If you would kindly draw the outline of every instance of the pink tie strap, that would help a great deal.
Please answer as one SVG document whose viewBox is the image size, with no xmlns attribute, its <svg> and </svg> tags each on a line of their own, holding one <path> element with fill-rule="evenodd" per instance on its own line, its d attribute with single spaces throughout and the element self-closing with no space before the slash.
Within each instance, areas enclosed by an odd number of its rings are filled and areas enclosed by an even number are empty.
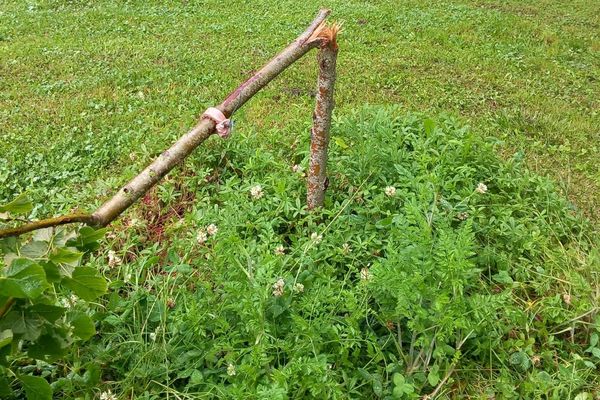
<svg viewBox="0 0 600 400">
<path fill-rule="evenodd" d="M 216 130 L 219 136 L 223 138 L 227 138 L 231 132 L 231 128 L 232 124 L 230 120 L 226 118 L 224 114 L 218 109 L 213 107 L 210 107 L 203 113 L 202 118 L 208 118 L 216 123 Z"/>
</svg>

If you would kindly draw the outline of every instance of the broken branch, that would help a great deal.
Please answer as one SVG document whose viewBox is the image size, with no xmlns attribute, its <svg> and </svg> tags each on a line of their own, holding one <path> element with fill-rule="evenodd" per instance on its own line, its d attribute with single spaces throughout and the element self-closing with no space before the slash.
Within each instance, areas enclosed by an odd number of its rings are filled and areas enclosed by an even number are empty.
<svg viewBox="0 0 600 400">
<path fill-rule="evenodd" d="M 309 209 L 314 209 L 323 206 L 328 181 L 326 172 L 332 113 L 334 106 L 334 88 L 336 77 L 336 65 L 338 49 L 336 38 L 340 27 L 336 23 L 329 26 L 324 25 L 315 37 L 323 39 L 317 57 L 319 68 L 315 110 L 313 116 L 313 126 L 311 131 L 310 160 L 307 181 L 307 204 Z"/>
<path fill-rule="evenodd" d="M 91 214 L 75 214 L 33 222 L 14 228 L 0 230 L 0 238 L 20 235 L 38 229 L 76 222 L 84 223 L 91 226 L 98 227 L 106 226 L 114 220 L 163 178 L 170 171 L 179 164 L 197 147 L 215 132 L 215 121 L 203 117 L 196 126 L 178 140 L 138 175 L 123 187 L 112 197 Z M 331 11 L 323 8 L 310 25 L 299 37 L 230 94 L 217 108 L 228 118 L 267 84 L 289 66 L 308 52 L 326 40 L 318 34 L 323 30 L 323 23 Z"/>
</svg>

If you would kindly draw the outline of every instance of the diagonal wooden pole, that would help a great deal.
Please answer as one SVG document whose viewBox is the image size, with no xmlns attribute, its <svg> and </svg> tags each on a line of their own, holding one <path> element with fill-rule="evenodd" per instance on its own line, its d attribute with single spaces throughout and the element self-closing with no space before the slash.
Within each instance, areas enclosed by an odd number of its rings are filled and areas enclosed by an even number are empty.
<svg viewBox="0 0 600 400">
<path fill-rule="evenodd" d="M 319 35 L 326 39 L 321 42 L 317 57 L 319 68 L 319 74 L 317 82 L 316 104 L 313 116 L 313 126 L 311 132 L 310 159 L 307 180 L 307 205 L 310 210 L 323 206 L 326 190 L 328 185 L 327 172 L 328 149 L 332 114 L 334 106 L 334 89 L 336 77 L 336 66 L 338 49 L 337 38 L 340 26 L 335 23 L 322 29 Z"/>
<path fill-rule="evenodd" d="M 77 222 L 96 227 L 106 226 L 114 220 L 141 197 L 170 171 L 180 163 L 211 135 L 215 132 L 215 121 L 203 117 L 195 127 L 178 140 L 145 169 L 122 188 L 112 197 L 91 214 L 79 213 L 33 222 L 14 228 L 0 230 L 0 238 L 11 236 L 17 236 L 37 229 Z M 324 22 L 331 10 L 322 9 L 306 30 L 294 41 L 230 94 L 217 108 L 228 118 L 266 85 L 284 70 L 312 49 L 323 45 L 329 39 L 321 33 L 325 27 Z"/>
</svg>

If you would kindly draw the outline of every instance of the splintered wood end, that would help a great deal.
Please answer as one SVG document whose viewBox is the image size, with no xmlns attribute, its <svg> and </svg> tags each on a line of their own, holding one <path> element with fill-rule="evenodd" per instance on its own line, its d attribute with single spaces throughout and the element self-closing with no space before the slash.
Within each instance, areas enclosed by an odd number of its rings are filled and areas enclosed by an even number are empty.
<svg viewBox="0 0 600 400">
<path fill-rule="evenodd" d="M 324 21 L 316 28 L 314 32 L 309 39 L 309 41 L 319 40 L 322 41 L 321 46 L 329 46 L 333 49 L 338 49 L 337 40 L 337 35 L 341 30 L 342 24 L 336 22 L 328 23 Z"/>
</svg>

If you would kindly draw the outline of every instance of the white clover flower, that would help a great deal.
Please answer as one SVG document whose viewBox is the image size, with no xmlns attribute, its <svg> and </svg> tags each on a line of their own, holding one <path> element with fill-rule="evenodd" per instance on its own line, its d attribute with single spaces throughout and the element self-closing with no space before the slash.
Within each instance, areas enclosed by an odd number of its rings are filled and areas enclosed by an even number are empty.
<svg viewBox="0 0 600 400">
<path fill-rule="evenodd" d="M 342 250 L 344 254 L 348 254 L 352 251 L 351 247 L 349 243 L 344 243 L 342 246 Z"/>
<path fill-rule="evenodd" d="M 112 390 L 109 390 L 105 392 L 102 392 L 100 396 L 100 400 L 117 400 L 117 397 L 110 391 Z"/>
<path fill-rule="evenodd" d="M 304 291 L 304 285 L 300 283 L 296 283 L 293 288 L 294 292 L 299 293 L 303 293 Z"/>
<path fill-rule="evenodd" d="M 301 165 L 296 164 L 292 166 L 292 171 L 295 173 L 303 173 L 303 169 Z"/>
<path fill-rule="evenodd" d="M 129 155 L 129 157 L 131 161 L 135 161 L 137 158 L 137 156 L 135 152 L 131 152 Z"/>
<path fill-rule="evenodd" d="M 227 374 L 230 376 L 235 376 L 236 374 L 236 366 L 231 363 L 229 363 L 227 369 Z"/>
<path fill-rule="evenodd" d="M 196 241 L 200 244 L 202 245 L 203 244 L 208 240 L 208 236 L 206 230 L 202 229 L 200 230 L 199 230 L 196 237 Z"/>
<path fill-rule="evenodd" d="M 469 215 L 467 212 L 460 212 L 457 214 L 457 218 L 462 221 L 468 219 Z"/>
<path fill-rule="evenodd" d="M 263 191 L 261 186 L 259 185 L 255 185 L 250 189 L 250 193 L 253 199 L 257 200 L 261 198 L 263 195 Z"/>
<path fill-rule="evenodd" d="M 318 233 L 314 232 L 311 235 L 311 239 L 315 244 L 319 244 L 322 240 L 322 238 L 323 238 L 321 234 L 316 234 Z"/>
<path fill-rule="evenodd" d="M 285 249 L 283 245 L 280 245 L 276 247 L 274 251 L 275 255 L 276 255 L 280 256 L 285 254 Z"/>
<path fill-rule="evenodd" d="M 109 250 L 108 255 L 108 266 L 112 268 L 116 266 L 120 266 L 122 263 L 122 259 L 116 255 L 116 252 L 112 250 Z"/>
<path fill-rule="evenodd" d="M 59 302 L 62 307 L 66 308 L 70 308 L 75 305 L 76 305 L 79 300 L 78 296 L 74 295 L 76 294 L 71 294 L 69 297 L 60 299 L 60 301 Z"/>
<path fill-rule="evenodd" d="M 167 306 L 169 309 L 173 309 L 176 305 L 176 303 L 174 299 L 172 298 L 168 298 L 167 301 Z"/>
<path fill-rule="evenodd" d="M 370 268 L 365 267 L 361 269 L 360 274 L 360 279 L 364 281 L 367 281 L 371 279 L 372 277 L 372 275 L 369 269 Z"/>
<path fill-rule="evenodd" d="M 384 191 L 387 196 L 391 197 L 395 196 L 396 192 L 396 188 L 392 186 L 387 186 Z"/>
<path fill-rule="evenodd" d="M 563 297 L 563 301 L 568 305 L 570 305 L 572 301 L 572 298 L 570 294 L 566 293 L 561 297 Z"/>
<path fill-rule="evenodd" d="M 211 224 L 207 226 L 206 231 L 209 234 L 207 235 L 213 236 L 217 234 L 218 230 L 217 226 L 215 224 Z"/>
<path fill-rule="evenodd" d="M 484 194 L 488 191 L 488 189 L 487 185 L 482 182 L 480 182 L 475 190 L 477 193 Z"/>
<path fill-rule="evenodd" d="M 149 336 L 152 341 L 156 341 L 156 334 L 155 332 L 151 332 L 149 335 Z"/>
<path fill-rule="evenodd" d="M 284 292 L 285 281 L 281 278 L 272 286 L 273 290 L 272 294 L 277 297 L 283 296 Z"/>
</svg>

